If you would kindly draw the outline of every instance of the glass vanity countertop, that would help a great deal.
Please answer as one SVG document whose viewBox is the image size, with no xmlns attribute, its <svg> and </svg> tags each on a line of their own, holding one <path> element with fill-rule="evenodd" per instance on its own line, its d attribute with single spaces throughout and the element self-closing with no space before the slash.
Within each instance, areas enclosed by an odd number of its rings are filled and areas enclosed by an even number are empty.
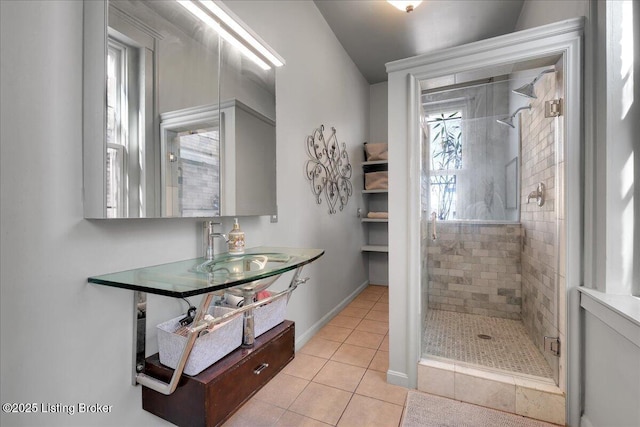
<svg viewBox="0 0 640 427">
<path fill-rule="evenodd" d="M 312 262 L 324 255 L 324 250 L 318 249 L 284 248 L 276 247 L 258 247 L 245 250 L 244 254 L 239 255 L 224 253 L 216 255 L 212 261 L 199 258 L 124 271 L 115 273 L 89 277 L 87 282 L 172 297 L 187 297 L 225 289 L 284 273 Z"/>
</svg>

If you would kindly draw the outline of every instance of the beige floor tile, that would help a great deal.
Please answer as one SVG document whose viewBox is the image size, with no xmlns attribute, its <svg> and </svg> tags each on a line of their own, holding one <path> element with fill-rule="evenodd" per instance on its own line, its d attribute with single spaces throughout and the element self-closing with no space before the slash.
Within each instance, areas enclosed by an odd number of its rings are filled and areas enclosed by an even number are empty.
<svg viewBox="0 0 640 427">
<path fill-rule="evenodd" d="M 229 419 L 223 424 L 223 427 L 244 427 L 249 426 L 262 427 L 273 426 L 283 414 L 285 410 L 281 408 L 256 399 L 251 399 L 246 403 Z"/>
<path fill-rule="evenodd" d="M 389 368 L 389 353 L 386 351 L 377 351 L 368 368 L 369 369 L 377 371 L 386 373 Z"/>
<path fill-rule="evenodd" d="M 312 382 L 305 389 L 289 408 L 289 411 L 330 424 L 335 425 L 340 418 L 351 398 L 352 393 Z"/>
<path fill-rule="evenodd" d="M 265 385 L 253 398 L 282 408 L 287 409 L 310 382 L 307 380 L 303 379 L 280 372 Z"/>
<path fill-rule="evenodd" d="M 388 312 L 371 310 L 364 318 L 366 320 L 371 320 L 384 322 L 388 322 L 389 320 L 389 316 Z"/>
<path fill-rule="evenodd" d="M 364 319 L 358 325 L 355 329 L 357 330 L 385 335 L 388 331 L 388 322 L 384 322 Z"/>
<path fill-rule="evenodd" d="M 327 363 L 314 378 L 313 382 L 322 384 L 350 392 L 354 392 L 358 386 L 366 370 L 365 368 L 338 362 L 328 361 Z"/>
<path fill-rule="evenodd" d="M 326 325 L 316 334 L 313 336 L 320 338 L 332 341 L 340 342 L 340 343 L 344 342 L 347 337 L 352 333 L 353 329 L 349 328 L 345 328 L 331 325 Z"/>
<path fill-rule="evenodd" d="M 378 304 L 376 302 L 368 300 L 362 299 L 354 299 L 352 302 L 347 305 L 347 307 L 351 307 L 365 309 L 371 309 L 374 305 Z"/>
<path fill-rule="evenodd" d="M 355 393 L 401 406 L 404 406 L 408 391 L 406 388 L 386 383 L 386 373 L 371 370 L 367 370 Z"/>
<path fill-rule="evenodd" d="M 337 426 L 344 427 L 363 427 L 361 426 L 373 427 L 378 426 L 383 427 L 398 426 L 402 415 L 403 407 L 398 405 L 393 404 L 368 397 L 362 396 L 355 393 L 339 422 Z"/>
<path fill-rule="evenodd" d="M 313 356 L 329 359 L 340 346 L 340 342 L 330 341 L 325 339 L 313 337 L 307 343 L 300 351 L 300 353 L 307 354 Z"/>
<path fill-rule="evenodd" d="M 381 303 L 386 303 L 388 306 L 389 300 L 389 299 L 388 295 L 383 295 L 379 300 L 378 302 Z"/>
<path fill-rule="evenodd" d="M 382 295 L 383 294 L 388 294 L 388 286 L 386 286 L 371 284 L 373 285 L 368 286 L 363 292 L 364 294 L 365 292 L 369 293 Z"/>
<path fill-rule="evenodd" d="M 364 318 L 369 311 L 369 309 L 358 308 L 354 307 L 345 307 L 340 313 L 340 315 L 348 316 L 361 319 Z"/>
<path fill-rule="evenodd" d="M 381 296 L 380 294 L 368 293 L 364 290 L 362 293 L 357 296 L 354 300 L 363 301 L 370 301 L 376 303 L 380 300 Z"/>
<path fill-rule="evenodd" d="M 343 314 L 339 314 L 333 318 L 327 325 L 349 328 L 354 329 L 361 321 L 363 319 L 349 316 L 341 315 Z"/>
<path fill-rule="evenodd" d="M 380 350 L 388 352 L 389 350 L 389 335 L 387 334 L 383 340 L 383 341 L 380 346 L 379 349 Z"/>
<path fill-rule="evenodd" d="M 348 344 L 342 344 L 339 349 L 335 352 L 331 358 L 331 360 L 365 368 L 369 365 L 375 354 L 375 350 Z"/>
<path fill-rule="evenodd" d="M 388 303 L 386 302 L 377 302 L 379 303 L 375 303 L 373 307 L 371 307 L 371 310 L 376 311 L 382 311 L 388 313 L 389 311 Z"/>
<path fill-rule="evenodd" d="M 384 338 L 384 335 L 376 334 L 369 332 L 354 330 L 344 342 L 348 344 L 369 348 L 374 349 L 378 349 L 381 343 Z"/>
<path fill-rule="evenodd" d="M 304 379 L 311 380 L 320 370 L 326 363 L 327 359 L 305 354 L 299 352 L 295 354 L 295 358 L 282 370 L 282 373 Z"/>
<path fill-rule="evenodd" d="M 295 412 L 286 411 L 280 418 L 275 425 L 275 427 L 326 427 L 331 425 L 294 413 Z"/>
</svg>

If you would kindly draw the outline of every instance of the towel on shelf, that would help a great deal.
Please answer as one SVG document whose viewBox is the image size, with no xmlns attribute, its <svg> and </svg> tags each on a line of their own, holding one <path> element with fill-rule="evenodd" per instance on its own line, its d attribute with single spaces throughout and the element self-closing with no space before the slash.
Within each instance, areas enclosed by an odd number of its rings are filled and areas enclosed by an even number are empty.
<svg viewBox="0 0 640 427">
<path fill-rule="evenodd" d="M 365 190 L 384 190 L 388 189 L 388 171 L 381 171 L 377 172 L 373 172 L 365 173 Z"/>
<path fill-rule="evenodd" d="M 367 214 L 367 218 L 374 219 L 388 219 L 388 212 L 370 212 Z"/>
<path fill-rule="evenodd" d="M 388 143 L 364 143 L 366 158 L 367 161 L 388 160 Z"/>
</svg>

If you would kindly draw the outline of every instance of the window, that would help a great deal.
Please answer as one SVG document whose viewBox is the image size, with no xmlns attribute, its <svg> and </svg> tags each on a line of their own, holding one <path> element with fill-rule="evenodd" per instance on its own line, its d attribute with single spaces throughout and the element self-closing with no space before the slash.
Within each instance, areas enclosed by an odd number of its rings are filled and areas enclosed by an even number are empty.
<svg viewBox="0 0 640 427">
<path fill-rule="evenodd" d="M 428 114 L 425 118 L 425 123 L 428 129 L 430 183 L 429 181 L 430 202 L 431 210 L 435 211 L 439 220 L 449 220 L 456 219 L 456 203 L 457 199 L 456 186 L 458 179 L 458 174 L 462 168 L 462 112 L 458 110 L 452 110 Z"/>
<path fill-rule="evenodd" d="M 220 147 L 218 127 L 214 126 L 210 128 L 181 132 L 177 134 L 174 142 L 179 151 L 178 168 L 178 198 L 180 215 L 184 217 L 204 217 L 220 215 L 220 158 L 219 151 Z"/>
<path fill-rule="evenodd" d="M 148 57 L 143 48 L 133 40 L 115 31 L 109 31 L 107 55 L 107 103 L 106 146 L 107 155 L 106 182 L 107 217 L 127 217 L 134 214 L 138 216 L 143 215 L 147 200 L 140 188 L 146 178 L 146 157 L 139 155 L 145 146 L 146 137 L 151 135 L 153 117 L 147 114 L 147 107 L 152 109 L 152 76 L 153 66 L 146 66 Z"/>
<path fill-rule="evenodd" d="M 106 166 L 106 202 L 107 218 L 125 217 L 126 207 L 126 176 L 127 130 L 126 73 L 127 63 L 126 46 L 110 38 L 108 45 L 107 70 L 107 110 L 106 143 L 107 147 Z"/>
</svg>

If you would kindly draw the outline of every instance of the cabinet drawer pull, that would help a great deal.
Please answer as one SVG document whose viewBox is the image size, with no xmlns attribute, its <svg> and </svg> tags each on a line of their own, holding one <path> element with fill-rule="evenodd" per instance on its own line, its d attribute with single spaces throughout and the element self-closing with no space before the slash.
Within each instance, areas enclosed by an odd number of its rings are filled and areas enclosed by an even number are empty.
<svg viewBox="0 0 640 427">
<path fill-rule="evenodd" d="M 264 370 L 269 367 L 269 364 L 267 363 L 263 363 L 255 369 L 253 370 L 254 374 L 258 375 Z"/>
</svg>

